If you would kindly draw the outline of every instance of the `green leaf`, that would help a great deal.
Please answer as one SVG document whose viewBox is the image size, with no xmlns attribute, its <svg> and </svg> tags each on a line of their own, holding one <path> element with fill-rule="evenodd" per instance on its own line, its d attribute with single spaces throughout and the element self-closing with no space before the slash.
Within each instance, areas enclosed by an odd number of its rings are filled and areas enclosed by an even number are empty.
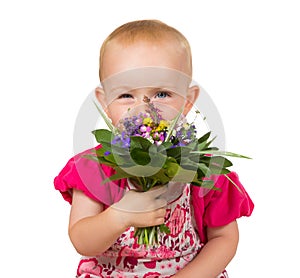
<svg viewBox="0 0 300 278">
<path fill-rule="evenodd" d="M 165 170 L 160 168 L 157 172 L 149 177 L 150 179 L 155 180 L 157 184 L 166 184 L 172 179 L 166 175 Z"/>
<path fill-rule="evenodd" d="M 202 150 L 206 147 L 207 143 L 205 140 L 203 143 L 202 141 L 199 145 L 198 143 L 197 150 L 200 151 Z"/>
<path fill-rule="evenodd" d="M 111 153 L 111 154 L 104 156 L 103 155 L 103 159 L 104 159 L 110 162 L 116 166 L 118 165 L 119 166 L 123 166 L 121 165 L 125 164 L 125 160 L 121 157 L 118 155 L 114 153 Z"/>
<path fill-rule="evenodd" d="M 153 156 L 157 155 L 158 153 L 158 146 L 154 145 L 156 144 L 151 144 L 151 145 L 148 150 L 150 155 Z"/>
<path fill-rule="evenodd" d="M 102 143 L 101 144 L 102 148 L 105 152 L 106 151 L 112 152 L 111 148 L 112 150 L 112 145 L 109 143 L 104 142 Z"/>
<path fill-rule="evenodd" d="M 188 155 L 189 160 L 195 163 L 199 163 L 201 157 L 200 154 L 190 153 L 189 157 Z"/>
<path fill-rule="evenodd" d="M 212 180 L 203 180 L 201 186 L 205 188 L 213 188 L 214 186 L 214 181 Z"/>
<path fill-rule="evenodd" d="M 138 148 L 134 148 L 130 153 L 131 157 L 134 161 L 135 162 L 139 165 L 146 165 L 150 163 L 151 159 L 148 153 L 142 149 Z"/>
<path fill-rule="evenodd" d="M 165 165 L 165 172 L 168 177 L 174 177 L 178 172 L 180 168 L 180 166 L 176 163 L 171 162 L 167 162 Z"/>
<path fill-rule="evenodd" d="M 182 107 L 179 112 L 175 118 L 172 122 L 169 128 L 167 136 L 165 140 L 167 142 L 169 141 L 172 135 L 173 131 L 175 127 L 175 126 L 180 118 L 181 115 L 183 111 L 183 107 Z"/>
<path fill-rule="evenodd" d="M 207 142 L 205 148 L 208 148 L 211 144 L 216 138 L 216 135 L 215 137 L 211 139 L 211 140 Z"/>
<path fill-rule="evenodd" d="M 106 143 L 112 144 L 111 143 L 112 139 L 115 137 L 112 132 L 106 129 L 99 129 L 97 130 L 92 131 L 92 132 L 94 135 L 97 142 L 101 144 Z"/>
<path fill-rule="evenodd" d="M 115 131 L 115 127 L 112 125 L 111 120 L 110 120 L 102 109 L 100 109 L 95 101 L 93 101 L 98 111 L 104 120 L 106 124 L 109 128 L 112 131 L 110 132 L 114 132 Z"/>
<path fill-rule="evenodd" d="M 206 145 L 206 142 L 210 136 L 211 134 L 211 132 L 207 132 L 207 133 L 203 135 L 203 136 L 198 139 L 198 143 L 200 144 L 204 142 L 205 142 Z"/>
<path fill-rule="evenodd" d="M 167 153 L 168 157 L 172 157 L 176 159 L 179 158 L 180 158 L 181 154 L 181 152 L 180 148 L 175 148 L 177 147 L 173 148 L 167 149 Z"/>
<path fill-rule="evenodd" d="M 95 154 L 98 156 L 103 157 L 105 153 L 107 150 L 106 151 L 103 147 L 101 148 L 100 148 L 96 150 L 95 149 Z"/>
<path fill-rule="evenodd" d="M 168 226 L 166 224 L 162 224 L 159 226 L 160 232 L 168 234 L 170 234 L 170 230 Z"/>
<path fill-rule="evenodd" d="M 211 172 L 211 174 L 218 175 L 231 173 L 229 172 L 231 171 L 225 168 L 220 167 L 210 166 L 209 168 Z"/>
<path fill-rule="evenodd" d="M 200 170 L 203 174 L 205 176 L 210 176 L 211 174 L 211 170 L 203 163 L 199 163 L 198 166 L 198 170 Z"/>
<path fill-rule="evenodd" d="M 151 159 L 151 165 L 154 167 L 161 167 L 159 168 L 163 167 L 163 166 L 166 162 L 167 160 L 168 162 L 168 157 L 162 153 L 158 153 L 154 154 L 151 152 L 150 151 Z M 175 162 L 176 162 L 175 158 L 174 161 Z"/>
<path fill-rule="evenodd" d="M 235 157 L 240 158 L 253 159 L 251 158 L 243 155 L 230 152 L 223 151 L 217 150 L 206 150 L 202 151 L 192 151 L 191 153 L 197 154 L 196 153 L 200 154 L 204 154 L 221 155 Z"/>
<path fill-rule="evenodd" d="M 170 142 L 164 142 L 159 146 L 157 151 L 160 152 L 162 152 L 168 149 L 174 145 Z"/>
<path fill-rule="evenodd" d="M 176 174 L 172 179 L 172 181 L 174 181 L 188 183 L 192 182 L 197 176 L 197 171 L 193 170 L 188 170 L 181 167 L 179 167 L 177 172 Z"/>
<path fill-rule="evenodd" d="M 183 157 L 187 157 L 189 156 L 191 152 L 191 148 L 187 147 L 174 147 L 176 148 L 171 148 L 167 150 L 167 155 L 171 157 L 174 157 L 175 159 L 179 159 Z"/>
<path fill-rule="evenodd" d="M 104 164 L 108 166 L 115 167 L 115 163 L 113 163 L 107 160 L 103 157 L 99 157 L 92 155 L 83 155 L 83 157 L 84 157 L 91 160 L 98 162 L 96 163 Z"/>
<path fill-rule="evenodd" d="M 215 187 L 214 183 L 215 184 L 213 180 L 203 180 L 202 185 L 201 183 L 201 187 L 214 190 L 220 191 L 222 189 L 220 189 L 216 187 Z"/>
<path fill-rule="evenodd" d="M 200 161 L 204 163 L 208 166 L 210 167 L 211 166 L 225 167 L 229 167 L 233 165 L 232 162 L 224 157 L 220 156 L 214 156 L 210 157 L 206 156 L 201 156 Z"/>
<path fill-rule="evenodd" d="M 203 151 L 203 152 L 210 151 L 219 151 L 219 148 L 215 147 L 206 147 Z"/>
<path fill-rule="evenodd" d="M 118 180 L 125 178 L 129 178 L 133 175 L 125 171 L 121 168 L 120 167 L 116 167 L 115 169 L 116 173 L 113 175 L 107 178 L 103 181 L 103 184 L 108 183 L 106 182 Z"/>
<path fill-rule="evenodd" d="M 146 178 L 152 179 L 157 176 L 157 180 L 162 181 L 161 183 L 163 184 L 169 181 L 169 178 L 165 175 L 164 174 L 165 169 L 163 169 L 160 167 L 155 167 L 148 165 L 145 166 L 141 165 L 134 165 L 136 166 L 127 167 L 123 166 L 122 168 L 118 167 L 115 167 L 115 170 L 120 173 L 122 173 L 128 177 L 148 177 Z"/>
<path fill-rule="evenodd" d="M 215 188 L 214 181 L 212 180 L 203 180 L 199 181 L 193 182 L 191 184 L 195 186 L 196 186 L 212 190 L 216 190 L 218 191 L 222 190 L 220 189 L 216 187 Z"/>
<path fill-rule="evenodd" d="M 194 171 L 196 173 L 198 169 L 199 165 L 199 162 L 195 162 L 191 160 L 188 158 L 183 158 L 182 160 L 181 158 L 180 165 L 181 167 L 186 170 Z"/>
<path fill-rule="evenodd" d="M 151 147 L 152 143 L 148 140 L 142 137 L 138 136 L 131 136 L 130 139 L 130 153 L 131 151 L 131 150 L 137 148 L 142 149 L 148 151 L 149 148 Z"/>
<path fill-rule="evenodd" d="M 129 155 L 129 148 L 124 148 L 120 146 L 114 145 L 113 145 L 110 143 L 105 142 L 101 142 L 101 146 L 103 146 L 97 150 L 96 149 L 96 154 L 99 156 L 103 156 L 105 152 L 109 151 L 109 152 L 114 154 L 123 156 L 128 157 Z"/>
</svg>

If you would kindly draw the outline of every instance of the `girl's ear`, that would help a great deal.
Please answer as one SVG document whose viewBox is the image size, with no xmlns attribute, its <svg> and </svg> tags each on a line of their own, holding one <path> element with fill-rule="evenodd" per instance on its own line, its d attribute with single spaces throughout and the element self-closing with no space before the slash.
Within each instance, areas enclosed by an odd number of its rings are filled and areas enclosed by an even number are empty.
<svg viewBox="0 0 300 278">
<path fill-rule="evenodd" d="M 97 87 L 95 90 L 95 95 L 97 99 L 101 105 L 103 110 L 107 113 L 107 104 L 105 95 L 104 91 L 101 87 Z"/>
<path fill-rule="evenodd" d="M 187 98 L 186 96 L 186 101 L 183 113 L 186 116 L 193 106 L 197 99 L 199 95 L 200 91 L 200 90 L 199 86 L 195 85 L 188 89 Z"/>
</svg>

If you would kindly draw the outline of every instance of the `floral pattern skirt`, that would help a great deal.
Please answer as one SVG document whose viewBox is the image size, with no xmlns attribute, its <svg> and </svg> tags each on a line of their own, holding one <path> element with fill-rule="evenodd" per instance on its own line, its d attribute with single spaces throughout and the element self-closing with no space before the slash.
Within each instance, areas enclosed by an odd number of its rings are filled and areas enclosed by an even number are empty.
<svg viewBox="0 0 300 278">
<path fill-rule="evenodd" d="M 183 189 L 183 193 L 175 200 L 168 204 L 165 219 L 165 224 L 170 228 L 170 234 L 166 234 L 159 232 L 158 237 L 159 245 L 155 247 L 148 247 L 144 245 L 139 245 L 134 235 L 134 228 L 132 227 L 126 230 L 109 249 L 99 256 L 93 257 L 83 257 L 80 262 L 77 271 L 77 278 L 154 278 L 158 277 L 165 278 L 170 277 L 184 267 L 197 256 L 203 246 L 194 228 L 190 204 L 190 188 L 187 184 Z M 227 274 L 225 270 L 223 273 L 217 276 L 217 278 L 228 278 Z"/>
</svg>

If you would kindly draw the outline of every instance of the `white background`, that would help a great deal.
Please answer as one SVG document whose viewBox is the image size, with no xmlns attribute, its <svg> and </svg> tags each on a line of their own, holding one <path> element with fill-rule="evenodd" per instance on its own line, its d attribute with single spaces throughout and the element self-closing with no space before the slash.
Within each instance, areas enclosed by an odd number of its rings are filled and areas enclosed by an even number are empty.
<svg viewBox="0 0 300 278">
<path fill-rule="evenodd" d="M 240 219 L 240 243 L 237 254 L 228 268 L 231 278 L 266 277 L 299 277 L 299 185 L 297 177 L 299 170 L 299 104 L 300 50 L 299 33 L 300 19 L 297 1 L 156 1 L 29 1 L 1 1 L 0 8 L 0 84 L 1 142 L 0 146 L 1 166 L 0 223 L 1 277 L 74 277 L 79 257 L 70 243 L 67 234 L 69 206 L 53 188 L 53 179 L 73 154 L 73 130 L 79 108 L 92 89 L 98 84 L 98 53 L 102 42 L 111 31 L 125 22 L 138 19 L 153 18 L 159 19 L 173 26 L 183 33 L 191 43 L 194 61 L 194 78 L 212 97 L 221 114 L 226 132 L 227 150 L 250 155 L 254 160 L 234 160 L 236 170 L 256 205 L 252 217 Z"/>
</svg>

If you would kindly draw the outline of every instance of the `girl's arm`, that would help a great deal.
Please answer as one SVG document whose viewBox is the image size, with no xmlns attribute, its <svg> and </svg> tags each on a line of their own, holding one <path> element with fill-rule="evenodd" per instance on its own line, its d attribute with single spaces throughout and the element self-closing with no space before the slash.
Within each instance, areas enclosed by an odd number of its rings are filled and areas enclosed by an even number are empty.
<svg viewBox="0 0 300 278">
<path fill-rule="evenodd" d="M 227 225 L 221 227 L 213 228 L 207 228 L 208 241 L 197 256 L 194 259 L 194 260 L 172 277 L 176 278 L 187 277 L 194 278 L 192 277 L 210 278 L 214 278 L 218 276 L 225 268 L 235 255 L 238 243 L 238 237 L 239 239 L 237 222 L 233 221 Z"/>
<path fill-rule="evenodd" d="M 166 210 L 163 208 L 158 209 L 148 212 L 133 213 L 115 209 L 110 207 L 104 210 L 102 204 L 93 200 L 88 197 L 81 191 L 73 189 L 72 204 L 69 223 L 69 236 L 71 241 L 78 253 L 85 256 L 93 256 L 98 255 L 106 251 L 127 228 L 131 226 L 138 227 L 143 227 L 155 225 L 159 225 L 163 223 Z M 141 195 L 140 198 L 144 198 Z"/>
</svg>

